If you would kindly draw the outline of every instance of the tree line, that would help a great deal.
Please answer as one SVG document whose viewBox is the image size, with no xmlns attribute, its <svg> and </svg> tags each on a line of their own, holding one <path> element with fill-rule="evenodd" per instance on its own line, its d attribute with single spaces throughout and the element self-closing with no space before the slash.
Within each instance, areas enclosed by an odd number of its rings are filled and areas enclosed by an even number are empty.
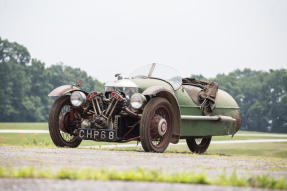
<svg viewBox="0 0 287 191">
<path fill-rule="evenodd" d="M 64 84 L 73 84 L 77 78 L 81 78 L 84 82 L 83 89 L 90 91 L 103 91 L 103 84 L 78 68 L 73 68 L 62 64 L 58 64 L 46 67 L 44 63 L 37 59 L 31 57 L 27 49 L 23 46 L 15 42 L 10 42 L 0 38 L 0 122 L 26 122 L 47 121 L 51 105 L 54 101 L 46 95 L 54 88 Z M 193 75 L 190 77 L 219 82 L 219 88 L 225 90 L 233 96 L 241 108 L 242 122 L 242 129 L 258 131 L 287 132 L 287 73 L 286 69 L 282 69 L 265 71 L 256 71 L 248 69 L 236 70 L 228 74 L 219 74 L 214 78 L 208 79 L 201 75 Z"/>
<path fill-rule="evenodd" d="M 61 64 L 53 65 L 49 67 L 45 67 L 45 64 L 39 60 L 31 57 L 27 49 L 23 46 L 15 42 L 10 42 L 7 40 L 0 39 L 0 122 L 24 122 L 47 121 L 51 105 L 54 100 L 48 96 L 49 92 L 56 87 L 66 84 L 75 84 L 76 78 L 80 78 L 84 81 L 82 88 L 88 91 L 103 91 L 103 84 L 90 76 L 89 77 L 85 71 L 82 71 L 78 68 L 74 68 Z"/>
<path fill-rule="evenodd" d="M 242 121 L 241 129 L 257 131 L 287 132 L 287 73 L 286 69 L 282 69 L 265 71 L 256 71 L 249 69 L 242 70 L 236 70 L 228 74 L 219 74 L 214 78 L 208 79 L 201 75 L 192 75 L 192 77 L 204 80 L 214 81 L 219 84 L 219 88 L 226 91 L 231 94 L 240 106 Z"/>
</svg>

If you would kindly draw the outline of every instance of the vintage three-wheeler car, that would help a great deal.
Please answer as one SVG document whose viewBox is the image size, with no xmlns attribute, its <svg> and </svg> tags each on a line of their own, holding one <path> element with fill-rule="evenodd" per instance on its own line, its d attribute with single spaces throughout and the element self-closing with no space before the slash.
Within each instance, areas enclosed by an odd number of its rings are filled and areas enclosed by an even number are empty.
<svg viewBox="0 0 287 191">
<path fill-rule="evenodd" d="M 120 142 L 139 141 L 146 152 L 164 152 L 170 143 L 178 143 L 180 139 L 185 139 L 188 146 L 191 151 L 197 153 L 204 153 L 209 146 L 212 136 L 233 135 L 238 131 L 241 125 L 240 109 L 237 103 L 229 94 L 222 90 L 218 89 L 218 84 L 214 82 L 209 82 L 188 78 L 182 79 L 175 70 L 167 66 L 156 64 L 152 64 L 140 68 L 134 71 L 131 76 L 126 78 L 117 73 L 115 81 L 106 83 L 104 92 L 86 92 L 80 88 L 80 82 L 75 85 L 63 85 L 53 90 L 49 95 L 58 97 L 52 106 L 49 117 L 49 130 L 51 138 L 56 146 L 63 147 L 76 147 L 80 144 L 82 140 L 89 140 L 109 142 Z"/>
</svg>

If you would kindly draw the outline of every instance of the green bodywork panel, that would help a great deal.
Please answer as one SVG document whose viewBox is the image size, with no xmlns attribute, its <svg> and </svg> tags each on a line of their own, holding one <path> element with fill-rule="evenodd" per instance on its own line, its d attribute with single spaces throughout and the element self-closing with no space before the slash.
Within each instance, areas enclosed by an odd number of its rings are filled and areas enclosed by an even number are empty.
<svg viewBox="0 0 287 191">
<path fill-rule="evenodd" d="M 239 123 L 238 121 L 234 122 L 210 121 L 188 120 L 182 120 L 180 135 L 184 137 L 187 136 L 208 136 L 231 135 L 235 134 L 238 130 Z M 234 118 L 240 118 L 240 108 L 236 102 L 229 94 L 222 90 L 218 90 L 218 91 L 215 103 L 215 108 L 211 115 L 217 115 L 230 116 Z M 181 111 L 181 115 L 198 115 L 202 116 L 203 113 L 199 106 L 193 102 L 193 101 L 184 89 L 185 88 L 181 88 L 175 92 Z"/>
<path fill-rule="evenodd" d="M 197 136 L 210 136 L 231 135 L 235 134 L 238 130 L 240 126 L 240 109 L 234 98 L 224 91 L 219 89 L 216 97 L 215 104 L 215 108 L 212 113 L 212 115 L 218 115 L 229 116 L 239 120 L 235 122 L 209 121 L 195 120 L 181 120 L 180 137 Z M 177 99 L 180 109 L 181 115 L 203 116 L 203 113 L 199 106 L 194 102 L 183 87 L 181 86 L 178 90 L 174 91 L 170 84 L 162 80 L 152 79 L 131 79 L 139 88 L 139 92 L 142 93 L 146 89 L 152 86 L 159 86 L 164 87 L 172 91 Z"/>
</svg>

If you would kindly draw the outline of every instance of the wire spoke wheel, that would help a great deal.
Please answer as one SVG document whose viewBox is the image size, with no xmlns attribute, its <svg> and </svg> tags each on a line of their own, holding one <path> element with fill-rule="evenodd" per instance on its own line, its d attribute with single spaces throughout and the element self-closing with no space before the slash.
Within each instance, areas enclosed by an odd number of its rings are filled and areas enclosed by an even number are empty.
<svg viewBox="0 0 287 191">
<path fill-rule="evenodd" d="M 191 152 L 195 153 L 199 153 L 200 154 L 205 152 L 208 148 L 210 144 L 212 136 L 211 138 L 211 136 L 209 137 L 188 137 L 186 140 L 188 146 Z"/>
<path fill-rule="evenodd" d="M 70 104 L 70 96 L 62 96 L 55 101 L 51 109 L 49 117 L 49 130 L 51 138 L 55 145 L 61 147 L 76 147 L 81 143 L 82 139 L 81 139 L 77 136 L 72 135 L 74 129 L 76 128 L 75 122 L 74 113 Z"/>
<path fill-rule="evenodd" d="M 145 107 L 141 121 L 140 134 L 141 142 L 143 147 L 145 151 L 150 152 L 162 152 L 166 149 L 169 144 L 172 133 L 173 119 L 172 120 L 173 113 L 171 104 L 164 98 L 155 98 L 150 100 Z"/>
<path fill-rule="evenodd" d="M 74 136 L 69 133 L 68 133 L 67 129 L 69 125 L 69 120 L 70 120 L 69 118 L 71 110 L 71 106 L 68 104 L 63 106 L 60 112 L 59 119 L 59 125 L 60 133 L 62 137 L 65 141 L 69 142 L 74 141 L 72 140 L 76 137 Z"/>
</svg>

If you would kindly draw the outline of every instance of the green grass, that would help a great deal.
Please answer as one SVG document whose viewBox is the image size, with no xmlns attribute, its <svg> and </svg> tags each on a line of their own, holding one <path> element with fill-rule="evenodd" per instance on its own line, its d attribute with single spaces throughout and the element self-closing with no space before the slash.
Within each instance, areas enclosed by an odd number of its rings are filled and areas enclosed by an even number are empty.
<svg viewBox="0 0 287 191">
<path fill-rule="evenodd" d="M 225 144 L 219 145 L 211 144 L 206 154 L 214 155 L 253 156 L 287 158 L 287 154 L 286 149 L 287 143 L 258 143 L 246 144 L 242 143 L 240 144 Z M 49 134 L 45 134 L 7 133 L 0 133 L 0 146 L 17 146 L 40 147 L 55 147 L 51 139 Z M 0 129 L 29 129 L 48 130 L 48 123 L 0 123 Z M 252 137 L 236 136 L 232 138 L 231 136 L 216 136 L 211 139 L 214 140 L 238 140 L 261 139 L 286 139 L 286 137 Z M 165 153 L 190 153 L 190 152 L 186 145 L 172 145 L 167 149 Z M 120 143 L 111 143 L 101 142 L 89 141 L 83 140 L 80 146 L 90 146 L 112 144 L 122 144 Z M 141 147 L 137 147 L 135 148 L 124 148 L 106 149 L 109 150 L 139 151 L 143 151 Z M 241 134 L 247 133 L 251 134 L 255 132 L 245 131 L 240 131 Z M 129 142 L 134 144 L 137 142 Z M 183 139 L 182 142 L 186 142 Z"/>
<path fill-rule="evenodd" d="M 83 180 L 104 180 L 102 181 L 110 180 L 133 181 L 158 182 L 178 183 L 195 184 L 217 185 L 228 186 L 253 187 L 267 188 L 278 189 L 287 189 L 287 177 L 278 179 L 267 176 L 239 177 L 235 172 L 230 176 L 220 175 L 214 179 L 209 179 L 206 174 L 202 173 L 197 173 L 197 174 L 189 172 L 171 173 L 167 173 L 160 169 L 156 169 L 152 170 L 139 168 L 131 170 L 127 170 L 101 169 L 75 169 L 67 168 L 61 169 L 57 171 L 52 171 L 48 169 L 42 170 L 36 170 L 33 166 L 15 169 L 0 167 L 0 178 L 39 178 L 60 179 Z"/>
<path fill-rule="evenodd" d="M 0 146 L 19 146 L 38 147 L 55 147 L 55 146 L 51 139 L 49 134 L 45 134 L 25 133 L 0 133 Z M 83 140 L 80 146 L 97 146 L 111 144 L 121 144 L 119 143 L 97 142 L 89 140 Z M 130 143 L 134 144 L 137 142 L 132 142 Z"/>
<path fill-rule="evenodd" d="M 14 129 L 31 130 L 48 130 L 48 123 L 46 122 L 0 122 L 0 129 Z M 263 134 L 261 133 L 267 133 L 265 132 L 247 131 L 240 131 L 237 133 L 246 134 L 256 134 L 258 133 Z"/>
<path fill-rule="evenodd" d="M 283 142 L 279 143 L 251 143 L 229 144 L 211 144 L 207 151 L 204 155 L 216 155 L 235 156 L 248 156 L 265 157 L 284 158 L 282 159 L 287 158 L 287 152 L 286 150 L 287 146 L 287 142 Z M 168 148 L 166 152 L 169 153 L 191 153 L 186 145 L 172 145 L 172 146 Z"/>
<path fill-rule="evenodd" d="M 287 158 L 287 142 L 275 143 L 277 142 L 273 143 L 246 143 L 236 144 L 216 145 L 211 145 L 207 153 L 210 154 L 229 155 L 236 156 L 234 155 L 241 156 L 239 155 L 251 156 L 274 157 L 283 158 Z"/>
<path fill-rule="evenodd" d="M 47 147 L 54 146 L 54 144 L 53 144 L 49 134 L 39 134 L 13 133 L 2 133 L 4 134 L 0 134 L 0 145 L 5 146 L 3 145 L 10 146 L 36 146 Z"/>
<path fill-rule="evenodd" d="M 51 139 L 49 134 L 45 134 L 25 133 L 0 133 L 0 145 L 4 146 L 29 146 L 50 147 L 54 147 L 54 145 Z M 243 137 L 237 136 L 232 138 L 231 136 L 216 136 L 211 139 L 213 140 L 239 140 L 260 139 L 286 139 L 286 137 Z M 116 144 L 122 144 L 120 143 L 115 143 L 99 142 L 83 140 L 80 146 L 93 146 L 97 145 Z M 128 144 L 134 144 L 137 142 L 133 141 L 135 142 L 131 142 Z M 185 142 L 184 140 L 181 141 Z"/>
<path fill-rule="evenodd" d="M 285 133 L 278 133 L 276 132 L 277 133 L 267 132 L 251 131 L 243 130 L 239 130 L 238 133 L 241 134 L 287 134 Z"/>
<path fill-rule="evenodd" d="M 0 129 L 13 129 L 30 130 L 48 130 L 48 123 L 44 122 L 39 123 L 23 122 L 14 123 L 8 122 L 4 122 L 0 123 Z"/>
<path fill-rule="evenodd" d="M 55 146 L 52 141 L 49 134 L 45 134 L 25 133 L 0 133 L 0 146 L 23 146 L 44 147 L 55 147 Z M 22 130 L 48 130 L 48 123 L 44 122 L 40 123 L 25 123 L 21 122 L 17 123 L 4 122 L 0 123 L 0 131 L 1 129 Z M 86 140 L 81 143 L 81 146 L 87 146 L 102 145 L 111 144 L 115 144 L 117 143 L 98 142 Z M 137 142 L 133 142 L 131 143 L 135 143 Z"/>
<path fill-rule="evenodd" d="M 275 137 L 269 136 L 271 137 L 265 136 L 261 136 L 263 137 L 257 136 L 259 137 L 255 136 L 238 136 L 240 135 L 232 137 L 230 136 L 214 136 L 212 137 L 212 141 L 223 140 L 249 140 L 264 139 L 287 139 L 286 137 Z"/>
<path fill-rule="evenodd" d="M 287 159 L 287 154 L 286 150 L 287 146 L 287 142 L 284 142 L 280 143 L 255 143 L 225 144 L 211 144 L 207 151 L 202 155 L 206 155 L 221 156 L 244 157 L 249 156 L 251 157 L 264 158 L 276 159 L 274 158 L 283 159 Z M 166 150 L 164 153 L 175 154 L 191 154 L 190 150 L 188 149 L 187 145 L 175 145 L 171 144 Z M 128 148 L 106 148 L 105 150 L 128 151 L 144 152 L 142 148 L 140 147 L 130 147 Z"/>
</svg>

